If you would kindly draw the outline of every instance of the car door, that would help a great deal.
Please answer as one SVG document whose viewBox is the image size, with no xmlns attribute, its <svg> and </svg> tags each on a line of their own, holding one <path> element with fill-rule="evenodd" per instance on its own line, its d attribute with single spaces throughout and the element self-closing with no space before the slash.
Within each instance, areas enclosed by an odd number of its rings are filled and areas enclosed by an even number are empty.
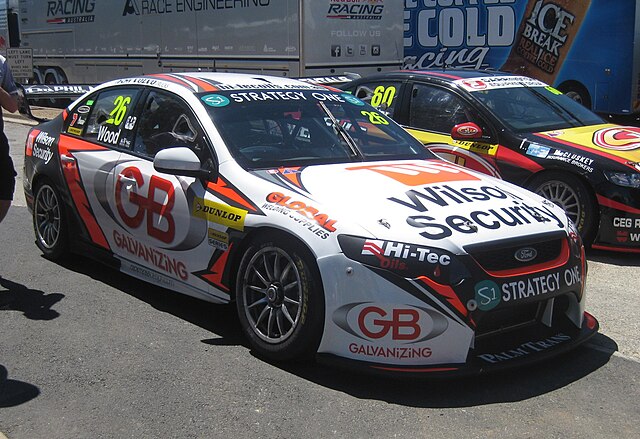
<svg viewBox="0 0 640 439">
<path fill-rule="evenodd" d="M 65 120 L 59 146 L 60 158 L 64 177 L 76 212 L 83 227 L 76 231 L 78 237 L 84 238 L 99 248 L 111 250 L 109 237 L 110 223 L 109 211 L 104 209 L 103 205 L 107 192 L 106 188 L 114 184 L 114 169 L 120 157 L 121 151 L 129 145 L 133 134 L 124 122 L 132 111 L 142 90 L 138 86 L 106 89 L 90 95 L 72 109 Z"/>
<path fill-rule="evenodd" d="M 454 91 L 438 85 L 416 82 L 411 82 L 406 115 L 406 129 L 432 151 L 444 159 L 481 172 L 498 177 L 499 173 L 496 159 L 499 146 L 494 131 L 484 117 L 465 99 Z M 480 129 L 482 134 L 480 138 L 472 140 L 453 140 L 452 135 L 453 128 L 462 124 L 471 124 Z"/>
<path fill-rule="evenodd" d="M 229 238 L 229 225 L 223 221 L 213 224 L 206 212 L 213 208 L 206 187 L 208 182 L 205 178 L 159 172 L 154 166 L 154 158 L 160 151 L 178 147 L 187 148 L 197 156 L 203 168 L 213 168 L 214 156 L 197 118 L 186 102 L 177 95 L 166 91 L 151 89 L 143 97 L 136 113 L 126 121 L 135 134 L 129 146 L 122 154 L 114 171 L 114 183 L 107 197 L 116 225 L 112 232 L 114 251 L 122 261 L 121 270 L 155 284 L 208 300 L 229 300 L 228 288 L 222 281 L 215 263 L 227 253 Z"/>
</svg>

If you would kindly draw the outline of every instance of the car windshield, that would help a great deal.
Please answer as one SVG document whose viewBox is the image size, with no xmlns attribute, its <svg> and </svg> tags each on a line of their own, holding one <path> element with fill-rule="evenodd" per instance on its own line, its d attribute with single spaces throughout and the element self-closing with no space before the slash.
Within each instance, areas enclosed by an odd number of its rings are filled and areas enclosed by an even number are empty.
<svg viewBox="0 0 640 439">
<path fill-rule="evenodd" d="M 240 165 L 247 169 L 286 167 L 320 164 L 375 160 L 434 158 L 422 145 L 394 122 L 368 105 L 346 93 L 327 90 L 220 91 L 215 94 L 203 94 L 199 96 L 233 156 Z"/>
<path fill-rule="evenodd" d="M 546 131 L 606 123 L 603 119 L 579 103 L 564 95 L 551 87 L 513 87 L 474 91 L 472 95 L 491 111 L 494 115 L 516 133 Z"/>
</svg>

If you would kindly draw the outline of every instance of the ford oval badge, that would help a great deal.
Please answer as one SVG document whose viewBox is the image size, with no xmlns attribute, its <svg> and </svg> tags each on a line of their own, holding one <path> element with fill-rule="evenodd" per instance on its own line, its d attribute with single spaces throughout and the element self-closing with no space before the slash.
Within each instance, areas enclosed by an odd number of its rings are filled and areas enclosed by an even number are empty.
<svg viewBox="0 0 640 439">
<path fill-rule="evenodd" d="M 517 250 L 514 255 L 515 259 L 521 262 L 527 262 L 531 261 L 536 258 L 537 254 L 537 250 L 531 247 L 526 247 Z"/>
</svg>

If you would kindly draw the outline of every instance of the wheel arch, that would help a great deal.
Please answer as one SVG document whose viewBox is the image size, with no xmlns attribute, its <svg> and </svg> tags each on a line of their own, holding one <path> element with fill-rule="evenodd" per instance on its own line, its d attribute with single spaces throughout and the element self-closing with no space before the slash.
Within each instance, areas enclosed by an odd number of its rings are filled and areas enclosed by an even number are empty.
<svg viewBox="0 0 640 439">
<path fill-rule="evenodd" d="M 240 242 L 231 256 L 230 265 L 230 300 L 235 302 L 236 286 L 236 278 L 243 257 L 246 251 L 256 242 L 260 239 L 286 240 L 289 244 L 293 242 L 296 247 L 303 252 L 312 260 L 316 261 L 317 256 L 307 243 L 298 236 L 285 230 L 270 226 L 260 226 L 250 231 Z M 322 283 L 322 278 L 316 262 L 313 267 L 320 282 Z"/>
<path fill-rule="evenodd" d="M 531 175 L 526 181 L 523 186 L 527 189 L 533 191 L 532 184 L 539 179 L 551 179 L 554 175 L 567 176 L 575 178 L 582 184 L 595 208 L 595 212 L 597 216 L 594 220 L 594 227 L 593 236 L 588 237 L 587 241 L 592 240 L 597 236 L 599 231 L 602 212 L 601 206 L 597 198 L 595 190 L 584 175 L 561 168 L 555 167 L 557 168 L 548 168 Z"/>
</svg>

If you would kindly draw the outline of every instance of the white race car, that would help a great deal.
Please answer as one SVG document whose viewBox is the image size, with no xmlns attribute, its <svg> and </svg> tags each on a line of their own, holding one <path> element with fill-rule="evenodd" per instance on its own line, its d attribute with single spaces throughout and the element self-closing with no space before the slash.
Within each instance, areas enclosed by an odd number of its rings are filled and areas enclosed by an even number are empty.
<svg viewBox="0 0 640 439">
<path fill-rule="evenodd" d="M 242 327 L 256 353 L 275 361 L 310 357 L 368 368 L 372 371 L 435 374 L 468 373 L 531 362 L 572 348 L 597 332 L 599 323 L 584 310 L 586 265 L 581 239 L 562 209 L 536 195 L 507 183 L 438 159 L 388 117 L 353 96 L 339 90 L 290 79 L 256 75 L 209 73 L 180 73 L 120 79 L 99 86 L 70 105 L 60 116 L 31 129 L 26 144 L 24 188 L 33 217 L 37 244 L 47 258 L 56 260 L 74 253 L 92 256 L 144 281 L 214 303 L 235 301 Z"/>
</svg>

